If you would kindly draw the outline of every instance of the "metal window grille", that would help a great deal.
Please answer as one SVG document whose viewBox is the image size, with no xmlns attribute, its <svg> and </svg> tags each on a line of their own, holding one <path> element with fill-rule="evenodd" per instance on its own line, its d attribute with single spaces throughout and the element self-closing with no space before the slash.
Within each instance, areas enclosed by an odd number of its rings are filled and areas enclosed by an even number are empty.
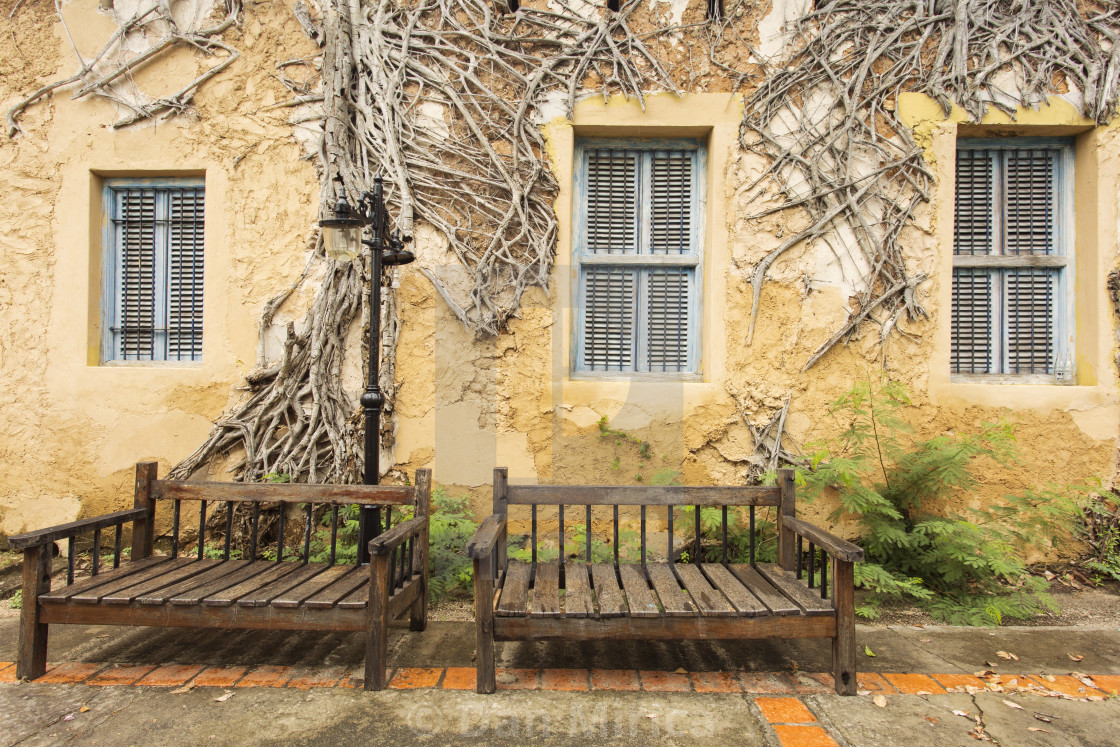
<svg viewBox="0 0 1120 747">
<path fill-rule="evenodd" d="M 1069 146 L 1060 143 L 1036 147 L 1017 147 L 1007 141 L 993 141 L 989 147 L 979 144 L 957 150 L 950 368 L 954 374 L 1053 374 L 1065 302 L 1061 297 L 1068 260 L 1060 224 L 1064 201 L 1071 201 L 1070 178 L 1061 179 L 1062 156 Z"/>
<path fill-rule="evenodd" d="M 201 361 L 203 332 L 204 208 L 204 188 L 200 186 L 149 186 L 127 183 L 109 184 L 105 196 L 108 215 L 106 257 L 109 280 L 104 301 L 108 333 L 104 354 L 106 360 L 133 361 Z"/>
<path fill-rule="evenodd" d="M 683 148 L 618 142 L 581 147 L 578 161 L 577 184 L 581 184 L 577 205 L 577 260 L 580 264 L 577 333 L 577 368 L 584 371 L 689 373 L 698 370 L 697 356 L 700 193 L 700 148 L 693 143 Z"/>
</svg>

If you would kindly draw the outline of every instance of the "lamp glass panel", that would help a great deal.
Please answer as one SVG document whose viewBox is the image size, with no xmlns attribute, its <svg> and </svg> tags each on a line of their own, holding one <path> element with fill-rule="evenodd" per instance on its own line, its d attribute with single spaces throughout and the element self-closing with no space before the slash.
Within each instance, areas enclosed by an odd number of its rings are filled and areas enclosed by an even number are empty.
<svg viewBox="0 0 1120 747">
<path fill-rule="evenodd" d="M 353 225 L 351 226 L 333 226 L 324 228 L 324 241 L 326 254 L 331 258 L 337 261 L 351 261 L 358 257 L 361 251 L 361 246 L 362 225 Z"/>
</svg>

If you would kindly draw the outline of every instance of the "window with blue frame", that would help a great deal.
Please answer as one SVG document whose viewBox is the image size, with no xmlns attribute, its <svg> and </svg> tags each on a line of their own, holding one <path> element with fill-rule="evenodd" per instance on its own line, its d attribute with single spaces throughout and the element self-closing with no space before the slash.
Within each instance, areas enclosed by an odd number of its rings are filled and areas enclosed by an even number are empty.
<svg viewBox="0 0 1120 747">
<path fill-rule="evenodd" d="M 695 140 L 580 140 L 576 147 L 575 260 L 578 270 L 574 356 L 575 371 L 628 375 L 665 374 L 695 374 L 699 372 L 700 290 L 704 203 L 704 147 Z"/>
<path fill-rule="evenodd" d="M 205 198 L 202 178 L 177 178 L 173 179 L 106 179 L 103 191 L 104 220 L 101 360 L 106 361 L 200 361 L 202 357 L 203 323 L 204 216 Z"/>
<path fill-rule="evenodd" d="M 1072 377 L 1072 344 L 1073 151 L 1072 142 L 1062 139 L 1019 138 L 1011 139 L 961 139 L 957 146 L 950 361 L 952 375 L 1012 375 L 1022 381 Z"/>
</svg>

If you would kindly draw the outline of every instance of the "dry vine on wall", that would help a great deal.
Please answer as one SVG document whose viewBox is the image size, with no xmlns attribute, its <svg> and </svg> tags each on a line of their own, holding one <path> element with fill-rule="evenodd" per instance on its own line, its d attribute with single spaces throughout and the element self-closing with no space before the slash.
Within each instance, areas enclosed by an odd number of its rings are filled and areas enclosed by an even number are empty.
<svg viewBox="0 0 1120 747">
<path fill-rule="evenodd" d="M 878 324 L 883 345 L 902 320 L 924 316 L 917 290 L 924 277 L 909 268 L 899 236 L 928 196 L 933 176 L 894 108 L 899 92 L 926 92 L 947 107 L 956 101 L 978 120 L 987 106 L 1036 105 L 1063 82 L 1079 94 L 1083 113 L 1102 122 L 1114 113 L 1120 67 L 1114 42 L 1120 25 L 1115 2 L 1081 4 L 1074 0 L 831 0 L 799 20 L 780 58 L 766 63 L 747 53 L 751 3 L 731 2 L 719 18 L 636 30 L 651 17 L 644 0 L 624 3 L 618 12 L 580 0 L 553 0 L 546 9 L 523 7 L 515 13 L 486 0 L 331 1 L 316 14 L 297 1 L 296 17 L 323 48 L 321 94 L 293 83 L 293 106 L 322 101 L 321 202 L 329 205 L 343 188 L 354 198 L 383 173 L 400 230 L 410 235 L 417 220 L 433 225 L 445 238 L 470 287 L 464 297 L 431 267 L 420 267 L 456 316 L 479 335 L 497 335 L 518 311 L 523 292 L 534 286 L 547 289 L 556 247 L 555 180 L 548 168 L 539 122 L 551 105 L 570 115 L 576 99 L 594 90 L 642 98 L 647 92 L 700 90 L 714 75 L 748 89 L 740 145 L 766 159 L 770 167 L 749 190 L 753 198 L 776 191 L 780 203 L 753 218 L 779 211 L 802 211 L 810 221 L 747 271 L 752 280 L 755 318 L 768 270 L 785 252 L 807 241 L 819 240 L 858 269 L 860 294 L 850 318 L 806 361 L 806 369 L 868 322 Z M 234 472 L 243 480 L 281 471 L 297 481 L 351 481 L 360 473 L 355 393 L 341 390 L 346 333 L 361 313 L 362 267 L 329 265 L 314 305 L 301 325 L 289 325 L 281 361 L 262 360 L 248 379 L 251 394 L 217 425 L 209 440 L 174 471 L 185 476 L 231 452 L 245 452 Z M 382 384 L 391 408 L 397 317 L 393 293 L 382 310 L 386 331 Z M 84 61 L 78 75 L 37 92 L 8 118 L 56 88 L 80 82 L 85 93 L 110 93 L 113 79 L 99 80 Z M 169 115 L 179 111 L 202 80 L 158 105 Z M 213 31 L 194 32 L 198 47 L 228 49 Z M 292 289 L 270 302 L 262 319 L 262 336 Z M 777 433 L 755 434 L 782 452 L 780 418 Z M 313 237 L 311 263 L 324 262 Z M 239 8 L 230 5 L 226 22 L 233 23 Z M 171 27 L 171 45 L 184 37 Z M 153 116 L 148 106 L 133 113 Z"/>
</svg>

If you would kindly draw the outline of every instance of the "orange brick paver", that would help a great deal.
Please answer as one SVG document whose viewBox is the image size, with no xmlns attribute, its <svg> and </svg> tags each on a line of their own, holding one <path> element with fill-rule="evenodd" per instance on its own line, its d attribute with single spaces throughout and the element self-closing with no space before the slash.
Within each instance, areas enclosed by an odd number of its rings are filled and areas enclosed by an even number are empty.
<svg viewBox="0 0 1120 747">
<path fill-rule="evenodd" d="M 796 724 L 815 723 L 816 719 L 799 698 L 787 697 L 782 698 L 764 697 L 755 699 L 756 704 L 768 722 L 774 724 L 789 723 Z"/>
<path fill-rule="evenodd" d="M 818 726 L 784 725 L 778 725 L 773 727 L 777 734 L 782 747 L 837 747 L 837 743 L 830 737 L 824 729 Z"/>
<path fill-rule="evenodd" d="M 364 669 L 362 668 L 348 670 L 343 676 L 338 684 L 338 687 L 350 689 L 364 689 Z M 387 679 L 391 680 L 395 670 L 391 669 L 387 669 L 386 674 Z"/>
<path fill-rule="evenodd" d="M 504 689 L 515 690 L 536 690 L 541 688 L 540 679 L 541 669 L 528 669 L 512 668 L 510 669 L 496 669 L 497 688 L 500 690 Z"/>
<path fill-rule="evenodd" d="M 932 674 L 931 677 L 942 686 L 946 688 L 964 688 L 969 686 L 978 688 L 982 690 L 985 689 L 985 682 L 980 678 L 970 674 Z"/>
<path fill-rule="evenodd" d="M 585 669 L 544 669 L 542 673 L 542 689 L 556 691 L 585 691 L 589 690 L 588 680 L 589 672 Z"/>
<path fill-rule="evenodd" d="M 834 683 L 832 674 L 814 673 L 796 673 L 792 677 L 797 692 L 803 694 L 823 694 L 834 692 Z"/>
<path fill-rule="evenodd" d="M 1099 689 L 1108 694 L 1120 694 L 1120 676 L 1114 675 L 1094 675 L 1090 677 L 1096 684 Z"/>
<path fill-rule="evenodd" d="M 895 692 L 894 688 L 880 675 L 876 673 L 865 672 L 861 672 L 857 674 L 857 689 L 869 692 L 876 693 L 882 692 L 891 693 Z"/>
<path fill-rule="evenodd" d="M 733 673 L 725 672 L 692 672 L 691 677 L 695 691 L 700 692 L 739 693 L 741 689 L 738 679 Z"/>
<path fill-rule="evenodd" d="M 1029 679 L 1047 689 L 1059 692 L 1074 698 L 1083 698 L 1091 696 L 1103 696 L 1105 693 L 1084 684 L 1079 680 L 1069 675 L 1055 675 L 1053 683 L 1039 675 L 1032 675 Z M 1019 678 L 1023 681 L 1028 678 Z"/>
<path fill-rule="evenodd" d="M 142 677 L 157 667 L 153 665 L 138 665 L 134 666 L 111 667 L 86 680 L 87 684 L 100 686 L 123 685 L 133 684 Z"/>
<path fill-rule="evenodd" d="M 593 669 L 591 673 L 591 690 L 626 691 L 640 691 L 641 687 L 637 670 L 615 670 Z"/>
<path fill-rule="evenodd" d="M 262 666 L 254 669 L 244 676 L 240 681 L 236 683 L 236 687 L 283 687 L 291 675 L 291 668 L 286 666 Z"/>
<path fill-rule="evenodd" d="M 411 689 L 436 687 L 443 672 L 443 668 L 399 668 L 396 672 L 389 683 L 389 687 L 393 689 Z"/>
<path fill-rule="evenodd" d="M 136 682 L 137 685 L 148 686 L 179 686 L 183 685 L 202 670 L 202 666 L 192 665 L 165 665 L 157 668 Z"/>
<path fill-rule="evenodd" d="M 246 672 L 248 667 L 236 666 L 234 667 L 210 667 L 201 672 L 193 681 L 194 686 L 219 687 L 232 687 Z"/>
<path fill-rule="evenodd" d="M 42 676 L 36 679 L 35 682 L 45 684 L 75 684 L 80 683 L 104 668 L 104 664 L 80 662 L 64 662 L 50 669 Z"/>
<path fill-rule="evenodd" d="M 691 691 L 689 679 L 687 674 L 676 672 L 648 671 L 641 671 L 640 674 L 643 690 L 653 692 L 686 692 Z"/>
<path fill-rule="evenodd" d="M 920 693 L 939 694 L 945 694 L 946 690 L 927 675 L 921 674 L 884 673 L 883 677 L 899 691 L 904 694 L 916 694 Z"/>
<path fill-rule="evenodd" d="M 792 681 L 786 673 L 744 672 L 738 676 L 745 692 L 753 694 L 774 694 L 791 693 L 795 691 Z"/>
<path fill-rule="evenodd" d="M 333 667 L 322 671 L 316 670 L 303 673 L 290 679 L 285 687 L 305 690 L 323 687 L 334 687 L 338 685 L 345 671 L 342 667 Z"/>
<path fill-rule="evenodd" d="M 475 690 L 477 685 L 477 673 L 475 668 L 471 667 L 448 667 L 441 685 L 443 689 L 464 690 Z"/>
<path fill-rule="evenodd" d="M 13 683 L 17 681 L 16 676 L 16 668 L 13 664 L 9 663 L 9 665 L 0 669 L 0 683 Z"/>
</svg>

